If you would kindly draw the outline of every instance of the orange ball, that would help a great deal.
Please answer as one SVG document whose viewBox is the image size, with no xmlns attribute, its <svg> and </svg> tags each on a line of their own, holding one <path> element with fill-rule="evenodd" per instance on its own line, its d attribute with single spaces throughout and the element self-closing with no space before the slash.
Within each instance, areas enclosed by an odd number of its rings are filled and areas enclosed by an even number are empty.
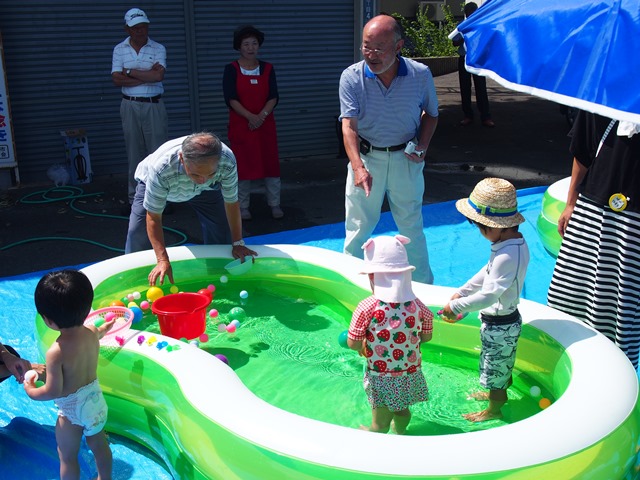
<svg viewBox="0 0 640 480">
<path fill-rule="evenodd" d="M 547 398 L 541 398 L 539 402 L 539 407 L 544 410 L 545 409 L 551 405 L 551 400 Z"/>
<path fill-rule="evenodd" d="M 126 305 L 120 300 L 116 300 L 112 302 L 111 302 L 110 306 L 118 306 L 123 307 Z"/>
</svg>

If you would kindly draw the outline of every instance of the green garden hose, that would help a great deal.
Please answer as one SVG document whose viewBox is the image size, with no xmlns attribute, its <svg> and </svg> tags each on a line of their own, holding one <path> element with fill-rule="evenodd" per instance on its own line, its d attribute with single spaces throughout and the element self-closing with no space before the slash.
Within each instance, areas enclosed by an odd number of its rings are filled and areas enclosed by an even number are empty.
<svg viewBox="0 0 640 480">
<path fill-rule="evenodd" d="M 77 199 L 103 195 L 103 192 L 85 194 L 81 188 L 73 186 L 61 186 L 45 190 L 34 192 L 23 197 L 20 202 L 26 204 L 43 204 L 70 200 L 69 207 L 73 210 L 84 215 L 108 218 L 121 219 L 126 219 L 128 217 L 113 215 L 93 213 L 82 210 L 75 206 L 75 202 Z M 82 238 L 72 237 L 35 237 L 26 239 L 0 247 L 0 251 L 7 250 L 16 246 L 39 241 L 74 241 L 87 243 L 119 253 L 124 253 L 124 249 L 110 246 L 95 241 Z M 178 246 L 184 244 L 188 237 L 181 231 L 168 227 L 163 227 L 163 229 L 179 236 L 180 240 L 168 246 Z M 34 197 L 40 197 L 35 200 Z"/>
</svg>

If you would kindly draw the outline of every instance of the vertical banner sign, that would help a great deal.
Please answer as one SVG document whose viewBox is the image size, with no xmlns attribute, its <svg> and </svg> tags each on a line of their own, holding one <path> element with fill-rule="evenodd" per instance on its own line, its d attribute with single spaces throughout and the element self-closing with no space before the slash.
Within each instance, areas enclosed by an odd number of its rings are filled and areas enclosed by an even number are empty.
<svg viewBox="0 0 640 480">
<path fill-rule="evenodd" d="M 0 32 L 0 168 L 14 167 L 17 165 L 15 157 L 13 136 L 8 93 L 5 68 L 2 38 Z"/>
</svg>

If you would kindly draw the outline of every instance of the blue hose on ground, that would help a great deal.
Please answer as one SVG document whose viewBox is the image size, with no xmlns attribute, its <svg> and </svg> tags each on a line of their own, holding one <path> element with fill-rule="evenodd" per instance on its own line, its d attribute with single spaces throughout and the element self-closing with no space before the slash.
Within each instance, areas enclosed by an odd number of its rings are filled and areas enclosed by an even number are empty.
<svg viewBox="0 0 640 480">
<path fill-rule="evenodd" d="M 117 219 L 123 219 L 127 220 L 127 217 L 113 215 L 93 213 L 82 210 L 75 206 L 75 200 L 95 196 L 101 196 L 103 192 L 85 194 L 81 188 L 73 186 L 61 186 L 45 190 L 34 192 L 23 197 L 19 202 L 27 204 L 40 204 L 57 202 L 70 200 L 69 207 L 73 210 L 84 215 Z M 16 242 L 0 247 L 0 251 L 7 250 L 16 246 L 38 241 L 74 241 L 87 243 L 119 253 L 124 253 L 124 249 L 110 246 L 88 239 L 73 237 L 35 237 Z M 176 246 L 184 244 L 187 239 L 186 235 L 181 231 L 168 227 L 162 228 L 181 237 L 178 241 L 168 246 Z M 39 199 L 32 199 L 38 195 Z M 50 196 L 54 194 L 57 196 Z"/>
</svg>

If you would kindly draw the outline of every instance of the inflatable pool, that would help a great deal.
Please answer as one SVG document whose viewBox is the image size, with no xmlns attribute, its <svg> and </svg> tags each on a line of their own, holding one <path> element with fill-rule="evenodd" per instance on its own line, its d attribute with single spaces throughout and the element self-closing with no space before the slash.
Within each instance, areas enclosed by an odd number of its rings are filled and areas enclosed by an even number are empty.
<svg viewBox="0 0 640 480">
<path fill-rule="evenodd" d="M 565 207 L 571 178 L 567 177 L 552 184 L 543 195 L 541 211 L 537 220 L 537 230 L 541 241 L 547 251 L 556 258 L 561 246 L 562 239 L 557 230 L 559 218 Z"/>
<path fill-rule="evenodd" d="M 358 423 L 346 426 L 288 411 L 269 402 L 246 386 L 253 376 L 256 384 L 272 382 L 287 398 L 306 398 L 297 384 L 304 379 L 280 377 L 270 370 L 241 377 L 251 364 L 275 350 L 276 339 L 297 369 L 308 360 L 296 352 L 303 337 L 316 338 L 330 322 L 321 304 L 311 310 L 297 310 L 299 292 L 317 291 L 339 311 L 349 312 L 367 293 L 368 284 L 357 259 L 314 247 L 274 245 L 253 247 L 260 255 L 249 273 L 222 281 L 230 249 L 224 246 L 175 247 L 169 250 L 178 283 L 194 278 L 192 285 L 216 283 L 216 298 L 228 288 L 253 285 L 293 298 L 289 308 L 295 317 L 306 311 L 304 319 L 281 319 L 276 326 L 266 326 L 267 314 L 251 320 L 265 338 L 250 343 L 251 352 L 241 357 L 230 355 L 228 367 L 201 344 L 201 348 L 162 335 L 156 331 L 129 331 L 123 346 L 102 346 L 98 375 L 110 409 L 107 430 L 132 438 L 156 452 L 165 461 L 173 476 L 180 479 L 418 479 L 435 478 L 488 479 L 577 478 L 610 480 L 631 476 L 635 463 L 636 444 L 640 431 L 637 375 L 625 356 L 606 338 L 567 315 L 526 300 L 520 305 L 524 324 L 516 366 L 518 382 L 537 386 L 553 403 L 511 423 L 466 432 L 442 434 L 384 435 L 358 430 Z M 108 260 L 83 269 L 96 289 L 95 309 L 133 290 L 143 291 L 149 267 L 155 263 L 153 252 L 141 252 Z M 448 363 L 459 357 L 473 357 L 477 369 L 478 325 L 467 318 L 454 326 L 436 320 L 433 341 L 422 347 L 426 355 L 435 350 Z M 415 294 L 436 309 L 451 296 L 451 288 L 414 284 Z M 350 412 L 362 406 L 360 401 L 342 404 L 337 387 L 327 392 L 311 391 L 312 396 L 326 396 L 321 409 Z M 56 336 L 37 317 L 36 326 L 41 350 L 47 349 Z M 327 364 L 336 383 L 345 376 L 351 361 L 347 359 L 343 365 Z M 234 337 L 221 337 L 225 343 L 242 345 L 242 329 L 251 327 L 249 319 Z M 313 354 L 319 357 L 338 341 L 321 343 Z M 432 385 L 432 398 L 426 408 L 438 410 L 437 392 Z M 272 330 L 288 322 L 286 339 Z M 349 318 L 341 318 L 337 329 L 345 329 Z M 508 405 L 529 401 L 510 398 Z M 477 385 L 477 371 L 470 375 Z"/>
</svg>

